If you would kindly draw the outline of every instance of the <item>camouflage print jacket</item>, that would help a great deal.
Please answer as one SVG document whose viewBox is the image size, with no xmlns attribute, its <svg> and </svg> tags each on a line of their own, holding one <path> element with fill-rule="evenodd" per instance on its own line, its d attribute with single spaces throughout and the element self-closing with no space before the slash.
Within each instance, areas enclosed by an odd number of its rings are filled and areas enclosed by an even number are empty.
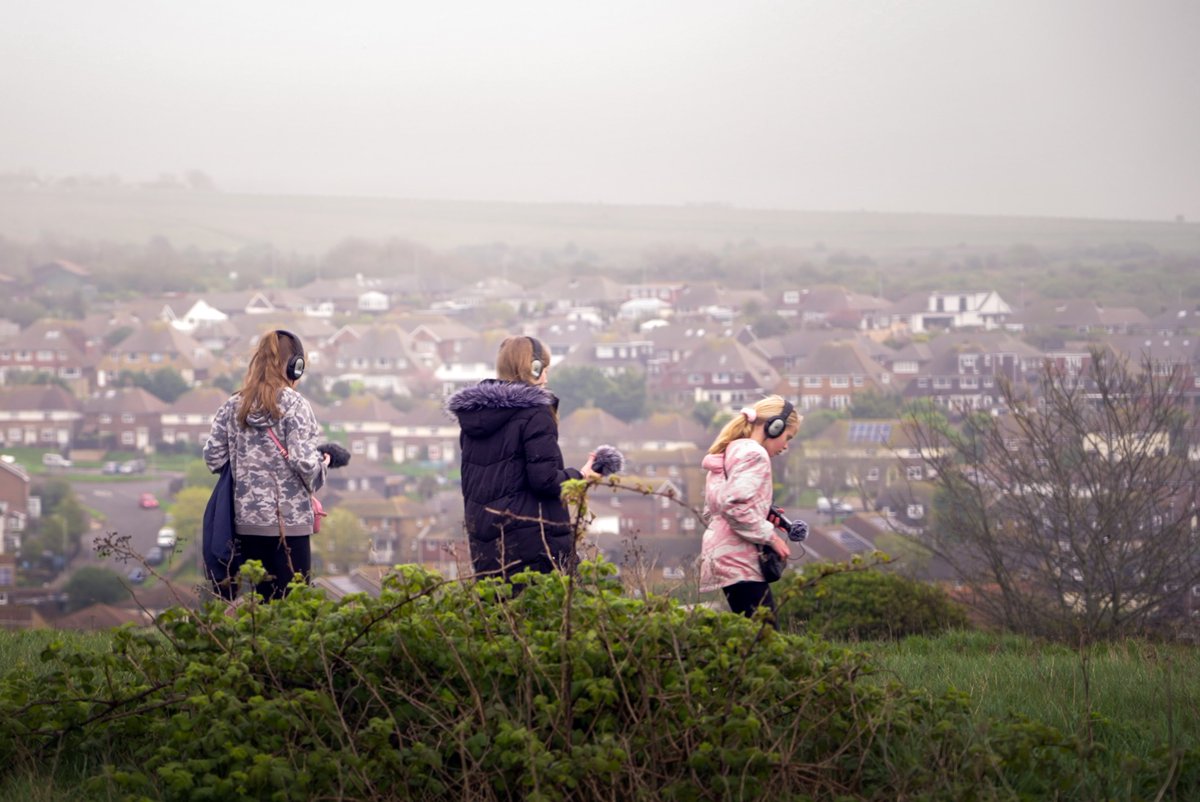
<svg viewBox="0 0 1200 802">
<path fill-rule="evenodd" d="M 313 517 L 310 495 L 325 483 L 325 467 L 321 453 L 316 450 L 322 436 L 322 431 L 308 402 L 295 390 L 285 387 L 278 398 L 282 419 L 276 422 L 260 411 L 249 415 L 248 428 L 241 428 L 236 418 L 240 395 L 236 393 L 217 411 L 203 454 L 209 471 L 218 472 L 227 461 L 231 463 L 234 480 L 234 508 L 235 532 L 240 535 L 279 536 L 281 512 L 284 534 L 289 536 L 313 534 Z M 271 427 L 289 454 L 286 460 L 275 442 L 266 432 Z"/>
</svg>

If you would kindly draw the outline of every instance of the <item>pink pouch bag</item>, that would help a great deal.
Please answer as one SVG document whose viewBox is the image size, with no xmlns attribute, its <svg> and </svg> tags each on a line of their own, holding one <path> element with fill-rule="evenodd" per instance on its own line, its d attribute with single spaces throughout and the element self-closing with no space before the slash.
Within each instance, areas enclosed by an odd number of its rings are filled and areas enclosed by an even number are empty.
<svg viewBox="0 0 1200 802">
<path fill-rule="evenodd" d="M 322 518 L 327 516 L 319 499 L 314 495 L 310 495 L 310 499 L 313 515 L 313 534 L 319 533 L 321 526 Z M 280 451 L 286 461 L 289 453 L 275 434 L 272 429 L 268 428 L 267 431 L 269 435 L 276 444 Z"/>
</svg>

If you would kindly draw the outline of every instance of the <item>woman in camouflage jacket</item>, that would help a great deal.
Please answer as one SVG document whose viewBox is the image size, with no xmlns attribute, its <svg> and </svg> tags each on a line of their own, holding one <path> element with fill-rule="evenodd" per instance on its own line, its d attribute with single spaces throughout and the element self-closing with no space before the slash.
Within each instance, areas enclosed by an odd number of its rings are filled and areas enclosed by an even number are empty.
<svg viewBox="0 0 1200 802">
<path fill-rule="evenodd" d="M 311 573 L 310 537 L 315 529 L 311 494 L 323 486 L 329 457 L 317 450 L 322 432 L 308 401 L 293 388 L 304 371 L 304 351 L 298 336 L 278 329 L 261 337 L 249 364 L 242 389 L 229 398 L 217 412 L 204 451 L 206 466 L 215 473 L 229 462 L 234 478 L 234 556 L 231 577 L 246 559 L 260 559 L 269 576 L 255 588 L 267 599 L 282 598 L 296 573 L 308 580 Z"/>
</svg>

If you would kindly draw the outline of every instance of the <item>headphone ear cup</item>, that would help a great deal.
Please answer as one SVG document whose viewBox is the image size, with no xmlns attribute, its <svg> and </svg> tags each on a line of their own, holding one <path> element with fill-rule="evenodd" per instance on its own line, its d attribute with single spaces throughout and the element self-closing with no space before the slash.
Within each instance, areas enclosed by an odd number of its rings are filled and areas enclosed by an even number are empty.
<svg viewBox="0 0 1200 802">
<path fill-rule="evenodd" d="M 786 425 L 786 421 L 778 416 L 769 420 L 765 428 L 765 431 L 768 437 L 775 438 L 781 435 Z"/>
<path fill-rule="evenodd" d="M 540 359 L 534 359 L 531 363 L 530 369 L 532 377 L 536 380 L 541 377 L 544 367 Z"/>
</svg>

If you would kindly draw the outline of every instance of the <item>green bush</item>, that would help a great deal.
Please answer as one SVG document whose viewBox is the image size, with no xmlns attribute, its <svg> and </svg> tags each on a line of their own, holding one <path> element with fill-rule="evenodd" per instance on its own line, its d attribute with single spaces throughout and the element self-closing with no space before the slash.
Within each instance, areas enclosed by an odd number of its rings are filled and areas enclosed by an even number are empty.
<svg viewBox="0 0 1200 802">
<path fill-rule="evenodd" d="M 831 572 L 829 566 L 809 565 L 804 571 L 786 573 L 778 586 L 781 627 L 790 632 L 805 632 L 839 640 L 869 640 L 927 634 L 970 626 L 966 612 L 939 587 L 885 571 L 873 569 Z"/>
<path fill-rule="evenodd" d="M 75 756 L 76 765 L 103 766 L 82 783 L 81 794 L 161 799 L 759 799 L 1150 799 L 1163 788 L 1182 798 L 1200 791 L 1196 754 L 1176 752 L 1148 761 L 1129 761 L 1021 719 L 979 730 L 963 696 L 918 694 L 879 682 L 865 656 L 812 638 L 781 634 L 760 622 L 657 598 L 637 600 L 622 596 L 607 564 L 584 564 L 579 579 L 525 574 L 520 595 L 497 580 L 461 585 L 409 566 L 387 579 L 380 599 L 355 596 L 331 602 L 318 589 L 297 587 L 284 602 L 165 612 L 158 631 L 118 630 L 110 652 L 70 652 L 55 642 L 44 650 L 48 671 L 12 670 L 0 682 L 0 782 L 47 770 L 59 756 Z"/>
</svg>

